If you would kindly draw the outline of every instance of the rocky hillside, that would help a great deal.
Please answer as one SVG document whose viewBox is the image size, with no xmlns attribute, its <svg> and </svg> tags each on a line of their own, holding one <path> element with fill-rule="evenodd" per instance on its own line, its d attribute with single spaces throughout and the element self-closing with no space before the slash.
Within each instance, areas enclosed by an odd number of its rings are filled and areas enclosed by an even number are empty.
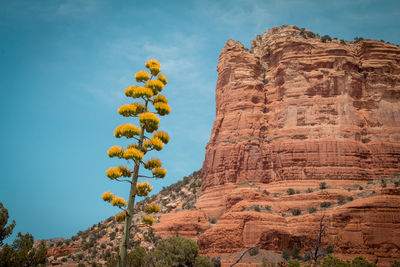
<svg viewBox="0 0 400 267">
<path fill-rule="evenodd" d="M 277 252 L 298 246 L 305 255 L 315 245 L 322 217 L 325 230 L 322 243 L 333 246 L 336 255 L 348 259 L 361 255 L 383 266 L 400 259 L 400 200 L 399 179 L 396 173 L 400 173 L 400 48 L 382 41 L 358 39 L 354 42 L 335 40 L 295 26 L 282 26 L 267 31 L 253 40 L 251 51 L 237 41 L 229 40 L 221 52 L 217 68 L 219 73 L 216 89 L 216 115 L 201 174 L 203 192 L 196 202 L 196 210 L 165 214 L 154 228 L 156 233 L 164 237 L 177 233 L 199 240 L 201 252 L 211 255 L 236 252 L 254 246 Z"/>
<path fill-rule="evenodd" d="M 74 266 L 80 263 L 86 266 L 93 266 L 94 263 L 100 266 L 106 264 L 107 260 L 118 253 L 120 242 L 123 232 L 123 223 L 117 223 L 113 216 L 104 221 L 97 223 L 90 228 L 80 232 L 68 239 L 61 238 L 45 240 L 45 244 L 48 249 L 48 261 L 51 265 Z M 144 206 L 153 202 L 157 203 L 160 207 L 160 213 L 154 214 L 155 222 L 159 221 L 160 215 L 168 213 L 183 212 L 194 209 L 194 204 L 201 194 L 200 170 L 186 177 L 182 180 L 163 189 L 157 194 L 147 198 L 137 203 L 135 207 L 136 213 L 133 219 L 133 223 L 140 226 L 131 229 L 131 234 L 130 247 L 141 246 L 149 249 L 153 249 L 158 238 L 153 232 L 152 228 L 141 226 L 141 216 L 145 215 Z"/>
</svg>

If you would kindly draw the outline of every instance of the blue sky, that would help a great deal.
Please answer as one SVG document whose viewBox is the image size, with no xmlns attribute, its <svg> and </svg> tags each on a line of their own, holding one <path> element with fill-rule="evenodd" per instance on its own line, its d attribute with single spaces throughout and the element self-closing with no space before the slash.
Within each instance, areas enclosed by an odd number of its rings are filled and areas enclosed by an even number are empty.
<svg viewBox="0 0 400 267">
<path fill-rule="evenodd" d="M 106 153 L 109 147 L 127 143 L 113 137 L 113 128 L 129 120 L 118 115 L 117 108 L 129 101 L 124 95 L 124 88 L 134 84 L 133 74 L 144 68 L 144 62 L 152 57 L 158 59 L 169 82 L 164 91 L 169 100 L 173 112 L 161 120 L 160 128 L 170 133 L 171 141 L 161 153 L 151 154 L 160 157 L 168 171 L 166 179 L 154 181 L 154 192 L 201 168 L 215 113 L 215 87 L 217 76 L 216 67 L 220 51 L 228 39 L 239 40 L 248 48 L 252 39 L 272 27 L 287 24 L 306 28 L 320 34 L 350 40 L 357 36 L 400 43 L 400 1 L 345 0 L 327 1 L 284 0 L 268 1 L 223 1 L 159 1 L 79 0 L 6 1 L 0 0 L 0 79 L 1 101 L 0 109 L 1 127 L 0 136 L 1 154 L 0 199 L 18 225 L 13 232 L 30 232 L 38 239 L 70 236 L 116 213 L 116 209 L 101 200 L 101 193 L 110 190 L 126 198 L 128 193 L 128 186 L 107 180 L 105 173 L 107 168 L 121 164 L 119 160 L 109 159 Z"/>
</svg>

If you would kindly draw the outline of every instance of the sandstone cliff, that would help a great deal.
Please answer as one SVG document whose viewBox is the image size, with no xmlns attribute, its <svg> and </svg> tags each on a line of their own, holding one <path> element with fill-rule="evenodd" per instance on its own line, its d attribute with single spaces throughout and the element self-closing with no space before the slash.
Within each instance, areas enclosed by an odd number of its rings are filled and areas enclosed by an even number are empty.
<svg viewBox="0 0 400 267">
<path fill-rule="evenodd" d="M 400 47 L 372 40 L 365 40 L 357 43 L 333 41 L 322 42 L 320 37 L 292 26 L 271 29 L 253 40 L 251 52 L 238 42 L 229 40 L 222 51 L 217 68 L 219 74 L 216 89 L 216 116 L 210 140 L 207 146 L 205 159 L 202 171 L 202 183 L 203 190 L 216 185 L 247 181 L 265 183 L 284 180 L 325 179 L 343 179 L 366 180 L 390 175 L 400 170 Z"/>
<path fill-rule="evenodd" d="M 165 236 L 179 233 L 197 239 L 202 252 L 212 256 L 236 252 L 257 245 L 261 248 L 278 252 L 296 245 L 305 253 L 315 246 L 319 224 L 323 216 L 327 235 L 322 239 L 325 245 L 332 244 L 337 256 L 347 259 L 362 255 L 382 266 L 387 266 L 395 260 L 400 260 L 400 191 L 396 188 L 400 183 L 400 177 L 394 175 L 400 172 L 400 50 L 397 46 L 372 40 L 349 42 L 334 40 L 324 40 L 311 32 L 291 25 L 269 30 L 252 41 L 251 52 L 238 42 L 229 40 L 221 52 L 217 69 L 219 73 L 216 89 L 216 115 L 202 170 L 202 194 L 196 203 L 197 210 L 184 213 L 179 212 L 162 216 L 155 232 Z M 320 182 L 325 182 L 329 187 L 320 189 Z M 205 218 L 213 223 L 207 225 Z"/>
</svg>

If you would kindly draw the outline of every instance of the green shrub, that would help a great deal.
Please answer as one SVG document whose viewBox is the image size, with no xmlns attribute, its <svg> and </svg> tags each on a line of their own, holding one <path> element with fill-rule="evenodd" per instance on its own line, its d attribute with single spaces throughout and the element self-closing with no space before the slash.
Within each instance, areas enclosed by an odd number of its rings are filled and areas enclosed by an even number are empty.
<svg viewBox="0 0 400 267">
<path fill-rule="evenodd" d="M 364 188 L 361 186 L 359 186 L 359 190 L 363 190 Z"/>
<path fill-rule="evenodd" d="M 346 45 L 346 43 L 342 38 L 340 41 L 341 44 Z"/>
<path fill-rule="evenodd" d="M 300 262 L 296 260 L 289 260 L 288 262 L 291 266 L 300 267 Z"/>
<path fill-rule="evenodd" d="M 259 249 L 257 247 L 253 247 L 249 249 L 249 252 L 250 256 L 254 256 L 258 254 L 259 253 Z"/>
<path fill-rule="evenodd" d="M 328 246 L 325 250 L 327 254 L 332 254 L 334 251 L 333 245 L 328 245 Z"/>
<path fill-rule="evenodd" d="M 355 37 L 354 39 L 354 43 L 355 41 L 356 43 L 361 41 L 365 39 L 361 37 Z"/>
<path fill-rule="evenodd" d="M 212 224 L 216 224 L 217 223 L 217 219 L 215 218 L 209 218 L 209 222 Z"/>
<path fill-rule="evenodd" d="M 294 195 L 295 194 L 295 190 L 293 188 L 289 188 L 288 190 L 287 188 L 287 194 L 290 195 Z"/>
<path fill-rule="evenodd" d="M 332 41 L 332 39 L 329 35 L 325 35 L 321 37 L 321 41 L 325 43 L 327 41 Z"/>
<path fill-rule="evenodd" d="M 139 267 L 144 266 L 144 259 L 147 254 L 145 249 L 142 247 L 136 247 L 134 250 L 129 252 L 127 256 L 127 262 L 129 266 L 134 267 Z"/>
<path fill-rule="evenodd" d="M 320 205 L 321 208 L 326 208 L 331 206 L 331 203 L 329 202 L 322 202 Z"/>
<path fill-rule="evenodd" d="M 271 206 L 270 205 L 266 205 L 265 208 L 268 212 L 269 211 L 271 210 Z"/>
<path fill-rule="evenodd" d="M 205 256 L 202 256 L 198 255 L 195 260 L 195 262 L 194 266 L 197 267 L 208 267 L 215 266 L 212 263 L 210 258 Z"/>
<path fill-rule="evenodd" d="M 270 194 L 267 190 L 263 190 L 263 194 L 268 195 Z"/>
<path fill-rule="evenodd" d="M 291 252 L 288 248 L 284 248 L 282 252 L 282 256 L 285 260 L 289 260 L 290 256 L 291 256 Z"/>
<path fill-rule="evenodd" d="M 361 256 L 357 256 L 359 257 L 354 258 L 352 262 L 352 267 L 376 267 L 376 264 L 369 262 Z"/>
<path fill-rule="evenodd" d="M 308 210 L 308 214 L 309 212 L 310 214 L 315 212 L 318 210 L 314 207 L 310 207 Z"/>
<path fill-rule="evenodd" d="M 312 188 L 308 188 L 306 191 L 306 193 L 312 193 L 313 191 L 313 189 Z"/>
<path fill-rule="evenodd" d="M 81 263 L 80 263 L 76 266 L 79 267 L 85 267 L 85 264 Z"/>
<path fill-rule="evenodd" d="M 391 263 L 391 267 L 400 267 L 400 262 L 399 261 L 395 261 Z"/>
<path fill-rule="evenodd" d="M 167 239 L 161 240 L 158 244 L 154 251 L 150 255 L 152 261 L 156 263 L 156 266 L 194 266 L 196 259 L 199 255 L 199 249 L 195 241 L 190 239 L 174 236 Z M 199 262 L 200 260 L 203 264 L 206 262 L 200 258 Z M 200 265 L 205 266 L 207 265 Z"/>
<path fill-rule="evenodd" d="M 89 249 L 92 245 L 90 244 L 92 243 L 87 243 L 89 242 L 85 243 L 82 249 L 85 250 Z"/>
<path fill-rule="evenodd" d="M 354 199 L 352 196 L 348 196 L 347 199 L 347 201 L 353 201 Z"/>
<path fill-rule="evenodd" d="M 343 204 L 345 203 L 345 200 L 343 196 L 339 196 L 338 199 L 338 204 L 342 205 Z"/>
<path fill-rule="evenodd" d="M 350 262 L 341 260 L 341 259 L 335 257 L 329 256 L 323 259 L 322 267 L 351 267 L 351 266 Z"/>
<path fill-rule="evenodd" d="M 327 186 L 326 182 L 322 182 L 319 184 L 319 188 L 322 190 L 327 188 Z"/>
<path fill-rule="evenodd" d="M 395 187 L 399 187 L 400 185 L 400 181 L 395 181 L 394 184 Z"/>
<path fill-rule="evenodd" d="M 299 209 L 292 209 L 291 211 L 293 216 L 297 216 L 301 214 L 301 210 Z"/>
<path fill-rule="evenodd" d="M 294 244 L 294 246 L 292 250 L 291 251 L 291 256 L 295 259 L 301 259 L 299 252 L 300 254 L 300 248 L 296 245 L 298 244 Z"/>
<path fill-rule="evenodd" d="M 261 210 L 260 206 L 258 205 L 253 205 L 249 208 L 255 211 L 260 212 Z"/>
<path fill-rule="evenodd" d="M 111 232 L 109 236 L 110 236 L 110 240 L 114 240 L 116 235 L 116 232 Z M 116 229 L 117 229 L 117 228 L 116 227 Z"/>
</svg>

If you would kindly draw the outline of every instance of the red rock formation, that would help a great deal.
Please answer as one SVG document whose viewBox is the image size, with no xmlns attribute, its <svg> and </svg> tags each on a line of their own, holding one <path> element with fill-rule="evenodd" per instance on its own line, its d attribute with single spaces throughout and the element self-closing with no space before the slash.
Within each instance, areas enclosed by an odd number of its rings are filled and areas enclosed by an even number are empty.
<svg viewBox="0 0 400 267">
<path fill-rule="evenodd" d="M 81 246 L 77 246 L 73 245 L 75 246 L 65 247 L 66 248 L 57 247 L 49 248 L 46 255 L 47 257 L 52 256 L 58 257 L 68 255 L 75 251 L 76 250 L 80 248 L 81 248 Z"/>
<path fill-rule="evenodd" d="M 202 172 L 202 190 L 217 185 L 247 181 L 265 183 L 282 180 L 327 179 L 344 179 L 367 180 L 392 174 L 400 170 L 400 47 L 368 39 L 358 43 L 349 42 L 342 44 L 338 41 L 322 43 L 319 37 L 310 38 L 295 26 L 288 26 L 270 30 L 252 41 L 252 50 L 248 51 L 241 43 L 229 40 L 221 53 L 217 69 L 219 73 L 216 89 L 216 116 L 210 140 L 207 146 Z"/>
<path fill-rule="evenodd" d="M 323 243 L 334 245 L 336 255 L 349 260 L 360 254 L 382 266 L 389 266 L 393 260 L 400 260 L 400 192 L 392 179 L 386 179 L 387 188 L 377 180 L 400 172 L 400 48 L 386 43 L 370 40 L 342 43 L 336 40 L 325 42 L 307 30 L 301 30 L 293 25 L 270 30 L 253 40 L 251 52 L 238 42 L 229 40 L 221 52 L 217 69 L 219 73 L 216 89 L 216 115 L 202 170 L 202 195 L 195 204 L 198 210 L 193 218 L 180 212 L 164 215 L 156 229 L 157 233 L 168 236 L 180 231 L 186 236 L 198 239 L 202 253 L 212 256 L 240 251 L 256 245 L 264 249 L 279 252 L 296 244 L 305 252 L 314 246 L 321 216 L 325 214 L 324 224 L 328 230 Z M 325 181 L 330 188 L 323 190 L 319 189 L 320 181 Z M 205 219 L 217 218 L 217 224 L 207 224 Z M 330 202 L 331 206 L 325 209 L 320 208 L 321 202 Z M 285 192 L 292 187 L 297 193 L 291 196 Z M 300 216 L 291 215 L 294 209 L 302 210 Z M 311 207 L 318 208 L 316 213 L 307 212 Z"/>
</svg>

